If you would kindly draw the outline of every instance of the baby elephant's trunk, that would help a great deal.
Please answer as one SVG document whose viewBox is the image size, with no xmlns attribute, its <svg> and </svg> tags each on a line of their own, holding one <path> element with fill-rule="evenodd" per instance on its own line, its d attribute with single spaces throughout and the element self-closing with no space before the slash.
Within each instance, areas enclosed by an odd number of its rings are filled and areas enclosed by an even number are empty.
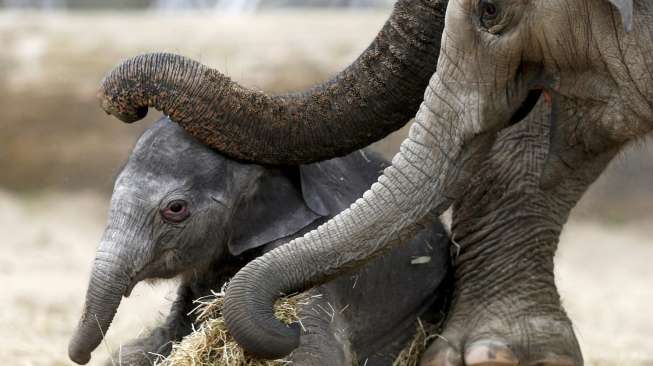
<svg viewBox="0 0 653 366">
<path fill-rule="evenodd" d="M 122 261 L 116 256 L 105 252 L 99 251 L 95 259 L 82 316 L 75 332 L 70 342 L 68 351 L 70 359 L 78 364 L 85 364 L 90 361 L 91 353 L 101 342 L 112 321 L 123 295 L 127 289 L 130 281 Z"/>
</svg>

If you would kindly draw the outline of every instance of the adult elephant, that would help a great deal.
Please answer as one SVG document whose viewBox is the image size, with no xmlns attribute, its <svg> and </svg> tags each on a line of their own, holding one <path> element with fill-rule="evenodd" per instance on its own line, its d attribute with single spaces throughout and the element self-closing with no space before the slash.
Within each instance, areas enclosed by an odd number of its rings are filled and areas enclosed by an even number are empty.
<svg viewBox="0 0 653 366">
<path fill-rule="evenodd" d="M 364 196 L 344 212 L 311 233 L 250 263 L 234 279 L 227 297 L 226 318 L 237 339 L 258 355 L 272 357 L 287 353 L 297 345 L 297 330 L 284 327 L 274 318 L 270 307 L 279 294 L 313 286 L 345 271 L 354 269 L 398 242 L 398 237 L 413 233 L 431 209 L 442 212 L 460 196 L 470 178 L 468 167 L 487 155 L 489 143 L 503 128 L 522 119 L 533 107 L 542 93 L 551 104 L 552 144 L 538 181 L 545 194 L 554 194 L 576 167 L 593 166 L 596 159 L 611 156 L 629 142 L 653 130 L 653 73 L 651 40 L 653 4 L 631 0 L 552 0 L 547 2 L 516 0 L 450 0 L 446 12 L 446 26 L 441 39 L 437 71 L 430 80 L 410 134 L 392 164 Z M 409 95 L 388 82 L 357 84 L 353 81 L 369 81 L 361 74 L 344 74 L 331 83 L 304 94 L 273 98 L 241 89 L 214 71 L 185 59 L 166 56 L 139 57 L 118 68 L 107 80 L 101 94 L 105 110 L 129 122 L 142 116 L 148 105 L 160 108 L 192 133 L 217 148 L 238 157 L 271 163 L 336 155 L 386 134 L 391 124 L 403 124 L 402 115 L 374 118 L 383 106 L 394 105 L 394 97 Z M 505 365 L 537 363 L 551 365 L 582 364 L 580 355 L 538 339 L 537 330 L 544 327 L 535 320 L 518 341 L 527 352 L 516 356 L 512 346 L 502 341 L 500 324 L 476 335 L 459 334 L 450 346 L 435 345 L 430 362 L 441 365 Z M 394 29 L 397 15 L 411 11 L 411 5 L 440 10 L 442 3 L 426 1 L 399 1 L 387 28 Z M 566 220 L 565 205 L 553 209 L 524 212 L 525 217 L 545 215 L 560 226 Z M 403 41 L 385 48 L 389 56 L 414 47 L 413 38 L 405 37 Z M 252 111 L 252 122 L 233 127 L 230 116 Z M 533 346 L 547 356 L 543 361 L 530 359 Z M 262 344 L 256 341 L 261 332 L 279 341 Z M 494 267 L 477 255 L 468 263 Z M 359 99 L 362 84 L 376 91 Z M 268 286 L 277 273 L 283 273 L 278 287 Z M 323 100 L 324 91 L 337 90 L 339 94 Z M 386 100 L 373 99 L 381 90 L 387 90 Z M 430 19 L 423 19 L 424 30 L 433 26 Z M 505 304 L 494 318 L 511 310 Z M 282 268 L 298 268 L 291 274 L 285 274 Z M 471 148 L 481 147 L 481 153 L 470 154 Z M 334 114 L 345 106 L 347 114 Z M 406 103 L 402 108 L 407 113 L 412 107 Z M 400 75 L 404 67 L 389 75 Z M 411 75 L 406 71 L 399 80 Z M 422 19 L 417 11 L 413 19 Z"/>
</svg>

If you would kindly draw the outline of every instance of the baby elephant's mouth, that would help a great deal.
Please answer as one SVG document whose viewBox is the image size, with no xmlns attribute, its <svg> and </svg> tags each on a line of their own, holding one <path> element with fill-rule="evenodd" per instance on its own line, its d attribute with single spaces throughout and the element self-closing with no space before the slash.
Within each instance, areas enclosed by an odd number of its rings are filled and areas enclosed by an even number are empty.
<svg viewBox="0 0 653 366">
<path fill-rule="evenodd" d="M 136 277 L 130 282 L 130 283 L 125 290 L 124 294 L 122 295 L 126 298 L 128 298 L 131 294 L 134 288 L 141 280 Z"/>
<path fill-rule="evenodd" d="M 173 251 L 169 251 L 164 253 L 157 259 L 147 264 L 141 269 L 137 271 L 135 275 L 133 275 L 123 295 L 126 298 L 128 298 L 137 284 L 145 280 L 170 279 L 182 273 L 182 270 L 176 270 L 175 268 L 171 268 L 170 257 L 174 256 Z"/>
<path fill-rule="evenodd" d="M 511 118 L 509 125 L 513 125 L 520 122 L 529 115 L 536 105 L 543 93 L 543 89 L 531 89 L 528 93 L 525 99 L 519 107 L 514 113 Z"/>
</svg>

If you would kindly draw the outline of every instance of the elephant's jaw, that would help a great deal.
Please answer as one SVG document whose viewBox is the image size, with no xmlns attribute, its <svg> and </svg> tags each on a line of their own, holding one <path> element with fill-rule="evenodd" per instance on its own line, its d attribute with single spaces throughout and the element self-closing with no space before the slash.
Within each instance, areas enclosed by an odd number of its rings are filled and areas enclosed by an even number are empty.
<svg viewBox="0 0 653 366">
<path fill-rule="evenodd" d="M 133 290 L 138 283 L 142 281 L 138 279 L 134 279 L 132 280 L 131 280 L 124 293 L 122 296 L 125 298 L 129 298 Z"/>
<path fill-rule="evenodd" d="M 573 99 L 554 91 L 544 90 L 550 97 L 549 101 L 545 99 L 550 111 L 548 118 L 550 126 L 549 135 L 548 155 L 540 178 L 540 188 L 546 190 L 552 189 L 561 183 L 565 178 L 577 174 L 579 169 L 587 171 L 602 171 L 607 163 L 618 153 L 627 141 L 615 139 L 613 135 L 600 128 L 596 128 L 596 120 L 584 117 L 597 114 L 584 109 Z"/>
<path fill-rule="evenodd" d="M 530 114 L 542 96 L 546 100 L 550 101 L 551 96 L 550 87 L 553 83 L 554 78 L 546 73 L 543 68 L 539 65 L 528 63 L 524 63 L 517 68 L 514 79 L 509 85 L 508 90 L 513 90 L 515 93 L 507 93 L 515 96 L 508 101 L 508 107 L 513 108 L 508 125 L 510 126 L 519 123 Z"/>
<path fill-rule="evenodd" d="M 185 269 L 184 269 L 182 264 L 174 260 L 176 256 L 174 250 L 167 250 L 167 251 L 151 256 L 154 258 L 134 271 L 135 274 L 131 276 L 131 279 L 123 295 L 126 298 L 128 298 L 136 285 L 143 281 L 164 279 L 171 279 L 183 273 Z"/>
</svg>

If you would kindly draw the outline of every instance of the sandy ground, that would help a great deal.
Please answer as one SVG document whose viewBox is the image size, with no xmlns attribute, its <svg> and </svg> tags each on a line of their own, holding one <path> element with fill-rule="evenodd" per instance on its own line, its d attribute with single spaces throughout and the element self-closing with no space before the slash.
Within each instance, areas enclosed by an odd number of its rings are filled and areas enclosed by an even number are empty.
<svg viewBox="0 0 653 366">
<path fill-rule="evenodd" d="M 0 227 L 4 240 L 0 247 L 0 281 L 3 289 L 0 293 L 0 357 L 6 365 L 67 365 L 66 344 L 78 318 L 96 244 L 101 234 L 107 202 L 102 196 L 93 193 L 65 194 L 59 193 L 19 196 L 0 191 Z M 629 365 L 634 366 L 653 365 L 653 286 L 653 268 L 650 264 L 653 257 L 653 228 L 638 223 L 616 226 L 607 226 L 585 221 L 573 221 L 565 232 L 557 263 L 559 285 L 567 308 L 576 326 L 589 365 Z M 106 343 L 95 352 L 92 364 L 97 365 L 107 358 L 108 349 L 114 350 L 124 341 L 134 337 L 163 317 L 170 303 L 174 284 L 163 283 L 154 288 L 147 285 L 139 285 L 132 296 L 123 302 Z"/>
</svg>

